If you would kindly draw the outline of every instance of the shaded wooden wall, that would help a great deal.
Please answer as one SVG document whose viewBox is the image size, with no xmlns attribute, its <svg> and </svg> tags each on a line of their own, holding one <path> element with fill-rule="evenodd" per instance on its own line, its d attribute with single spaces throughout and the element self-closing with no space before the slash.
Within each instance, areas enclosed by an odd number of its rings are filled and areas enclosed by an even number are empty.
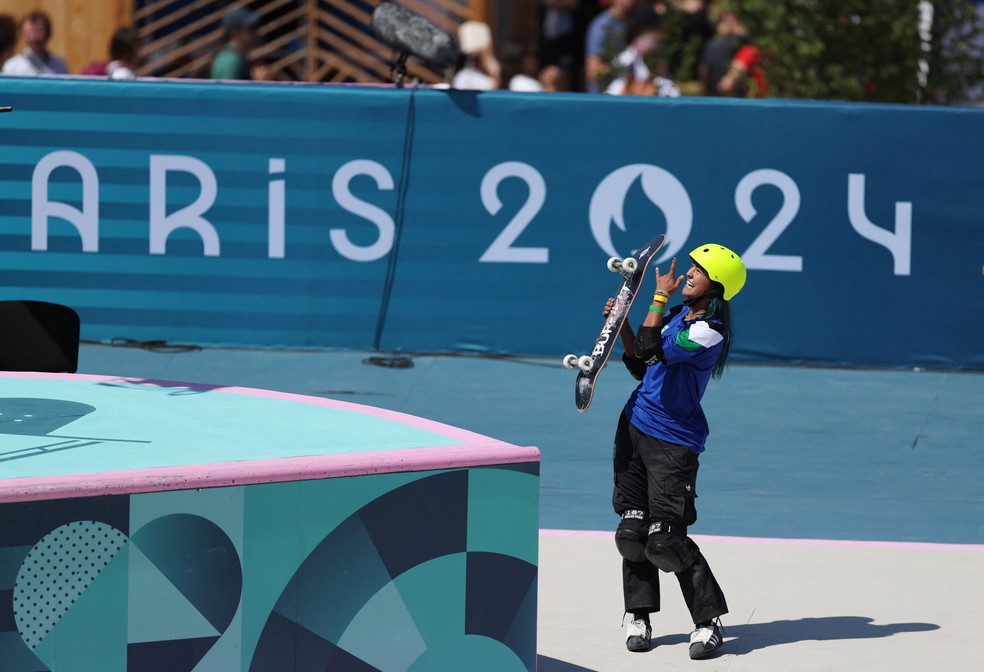
<svg viewBox="0 0 984 672">
<path fill-rule="evenodd" d="M 247 6 L 265 17 L 260 29 L 262 44 L 253 55 L 271 65 L 273 78 L 306 81 L 346 81 L 377 82 L 391 79 L 388 65 L 392 51 L 380 43 L 369 26 L 371 11 L 381 0 L 145 0 L 2 0 L 0 12 L 13 15 L 17 20 L 36 8 L 47 12 L 53 24 L 50 50 L 65 59 L 71 73 L 77 74 L 90 62 L 108 59 L 109 40 L 117 27 L 135 25 L 144 42 L 143 63 L 137 73 L 143 76 L 194 77 L 206 74 L 213 54 L 222 46 L 221 16 L 231 7 Z M 402 4 L 431 20 L 436 26 L 453 34 L 462 21 L 472 19 L 485 21 L 492 25 L 498 47 L 513 37 L 534 40 L 537 0 L 498 2 L 491 0 L 399 0 Z M 440 81 L 447 73 L 435 71 L 411 58 L 410 75 L 431 82 Z"/>
<path fill-rule="evenodd" d="M 65 59 L 71 73 L 77 74 L 87 64 L 95 60 L 107 60 L 110 39 L 116 28 L 132 24 L 134 0 L 4 0 L 0 5 L 0 12 L 12 15 L 18 21 L 26 14 L 36 9 L 44 11 L 50 16 L 52 24 L 52 37 L 49 47 L 51 51 Z M 19 52 L 23 45 L 18 45 Z"/>
</svg>

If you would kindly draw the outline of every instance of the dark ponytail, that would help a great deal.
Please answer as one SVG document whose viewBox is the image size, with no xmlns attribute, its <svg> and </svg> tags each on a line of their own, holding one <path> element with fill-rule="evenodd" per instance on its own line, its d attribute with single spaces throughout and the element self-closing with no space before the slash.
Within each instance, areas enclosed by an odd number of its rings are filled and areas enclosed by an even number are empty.
<svg viewBox="0 0 984 672">
<path fill-rule="evenodd" d="M 712 294 L 705 312 L 704 318 L 708 320 L 714 318 L 724 326 L 724 342 L 719 356 L 712 371 L 712 378 L 719 379 L 723 376 L 729 355 L 734 333 L 730 304 L 723 299 L 723 288 L 717 283 L 712 283 L 715 290 Z"/>
</svg>

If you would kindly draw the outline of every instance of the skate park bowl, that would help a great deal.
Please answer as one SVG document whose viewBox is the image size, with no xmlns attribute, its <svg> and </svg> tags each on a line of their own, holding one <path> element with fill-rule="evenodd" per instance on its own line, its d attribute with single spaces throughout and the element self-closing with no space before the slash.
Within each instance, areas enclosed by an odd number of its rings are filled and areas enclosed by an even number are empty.
<svg viewBox="0 0 984 672">
<path fill-rule="evenodd" d="M 698 245 L 718 241 L 743 256 L 749 281 L 734 302 L 735 338 L 726 374 L 701 400 L 711 428 L 700 470 L 696 537 L 729 598 L 722 655 L 699 664 L 706 671 L 864 670 L 870 672 L 980 667 L 966 632 L 983 621 L 984 465 L 979 426 L 984 402 L 984 321 L 980 320 L 982 171 L 984 110 L 965 108 L 807 101 L 629 97 L 255 83 L 7 77 L 1 102 L 16 110 L 0 116 L 1 298 L 55 302 L 77 309 L 82 325 L 78 372 L 115 379 L 114 392 L 160 400 L 135 431 L 110 431 L 105 400 L 24 389 L 26 378 L 0 378 L 0 396 L 19 400 L 0 443 L 0 483 L 46 479 L 3 505 L 0 638 L 2 672 L 37 672 L 73 639 L 72 669 L 90 669 L 99 644 L 112 653 L 97 669 L 121 669 L 123 655 L 143 663 L 165 648 L 167 669 L 199 672 L 262 669 L 271 658 L 309 661 L 315 669 L 445 670 L 530 668 L 525 585 L 532 564 L 537 572 L 536 650 L 538 671 L 694 669 L 686 653 L 691 622 L 671 576 L 648 653 L 626 652 L 612 494 L 611 435 L 635 383 L 613 353 L 588 412 L 578 415 L 564 353 L 587 354 L 617 283 L 604 260 L 627 256 L 660 232 L 670 238 L 656 263 L 664 274 Z M 484 466 L 436 464 L 331 477 L 318 466 L 367 449 L 394 463 L 456 439 L 431 425 L 423 442 L 381 449 L 377 435 L 348 436 L 320 413 L 355 414 L 369 428 L 386 419 L 368 406 L 438 423 L 540 450 L 540 458 Z M 13 605 L 37 558 L 58 541 L 102 532 L 114 558 L 64 614 L 46 605 L 41 628 L 22 634 Z M 240 434 L 233 453 L 217 457 L 208 445 L 179 447 L 184 459 L 218 480 L 177 470 L 183 462 L 138 463 L 165 440 L 147 434 L 177 402 L 216 403 L 264 403 L 252 413 L 187 416 L 198 438 Z M 112 485 L 77 496 L 66 477 L 131 469 L 158 470 L 156 487 Z M 318 568 L 338 568 L 335 543 L 350 544 L 364 560 L 340 587 Z M 496 634 L 473 608 L 500 574 L 517 575 L 510 590 L 495 589 Z M 415 525 L 439 517 L 408 493 L 438 484 L 441 533 Z M 228 463 L 283 467 L 286 480 L 255 482 Z M 78 471 L 40 473 L 71 457 L 112 451 L 112 462 L 79 461 Z M 73 401 L 39 422 L 23 400 Z M 256 451 L 267 422 L 281 428 L 269 454 Z M 315 433 L 317 458 L 297 451 L 303 427 Z M 475 509 L 472 493 L 501 490 L 511 495 Z M 431 551 L 393 561 L 392 543 L 404 552 L 418 544 Z M 325 619 L 310 595 L 336 595 Z M 467 542 L 442 542 L 439 534 L 460 534 L 466 511 Z M 638 327 L 648 309 L 638 300 L 629 321 Z M 140 594 L 154 595 L 159 613 L 149 614 Z M 292 460 L 315 471 L 295 481 Z M 275 398 L 227 386 L 303 396 Z M 211 571 L 233 579 L 194 584 Z M 356 636 L 372 621 L 373 646 Z M 391 523 L 371 505 L 383 498 Z M 181 576 L 177 555 L 196 571 Z"/>
<path fill-rule="evenodd" d="M 501 670 L 535 670 L 539 453 L 436 422 L 348 402 L 260 390 L 108 376 L 0 373 L 0 432 L 3 442 L 0 476 L 0 594 L 4 594 L 0 648 L 3 671 L 159 669 L 162 660 L 170 670 L 451 669 L 453 661 L 481 658 Z M 379 623 L 386 623 L 386 645 L 380 646 Z"/>
</svg>

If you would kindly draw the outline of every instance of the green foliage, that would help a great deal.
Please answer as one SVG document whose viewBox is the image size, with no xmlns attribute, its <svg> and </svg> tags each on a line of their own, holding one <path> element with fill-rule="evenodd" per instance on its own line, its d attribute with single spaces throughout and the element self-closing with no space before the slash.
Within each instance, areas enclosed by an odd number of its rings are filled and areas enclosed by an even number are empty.
<svg viewBox="0 0 984 672">
<path fill-rule="evenodd" d="M 769 95 L 776 97 L 880 102 L 949 104 L 970 101 L 982 95 L 974 90 L 984 79 L 984 27 L 971 0 L 935 0 L 927 4 L 934 10 L 930 30 L 920 33 L 920 3 L 912 0 L 722 0 L 721 6 L 736 11 L 749 31 L 750 40 L 762 50 L 763 66 L 769 85 Z"/>
</svg>

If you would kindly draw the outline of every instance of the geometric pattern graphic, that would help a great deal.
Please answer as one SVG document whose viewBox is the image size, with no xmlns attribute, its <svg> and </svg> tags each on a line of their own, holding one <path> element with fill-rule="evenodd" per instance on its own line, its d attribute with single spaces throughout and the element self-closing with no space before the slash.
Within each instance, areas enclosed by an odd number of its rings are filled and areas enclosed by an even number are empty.
<svg viewBox="0 0 984 672">
<path fill-rule="evenodd" d="M 536 665 L 536 511 L 539 463 L 531 463 L 253 485 L 249 486 L 1 504 L 0 513 L 0 672 L 273 672 L 312 670 L 438 671 L 443 670 L 534 670 Z"/>
<path fill-rule="evenodd" d="M 122 546 L 66 612 L 62 614 L 48 634 L 33 635 L 21 627 L 19 623 L 34 623 L 33 607 L 20 600 L 17 609 L 22 613 L 15 615 L 15 595 L 19 575 L 24 582 L 41 550 L 36 548 L 54 539 L 56 531 L 61 530 L 78 542 L 78 533 L 68 534 L 69 529 L 101 529 L 112 536 L 111 529 L 124 536 L 129 530 L 128 497 L 100 497 L 3 504 L 0 508 L 0 611 L 0 668 L 5 672 L 46 672 L 50 669 L 67 670 L 124 670 L 125 656 L 125 576 L 119 570 L 127 555 L 127 545 Z M 49 668 L 43 661 L 55 662 L 59 649 L 70 651 L 69 661 Z M 93 571 L 92 559 L 77 566 L 73 569 L 84 578 L 86 570 Z M 37 614 L 38 618 L 52 619 L 49 605 L 43 605 L 49 610 L 47 617 Z M 22 633 L 37 647 L 32 650 Z M 72 631 L 80 633 L 74 642 Z"/>
<path fill-rule="evenodd" d="M 91 521 L 78 521 L 60 527 L 45 536 L 29 552 L 16 577 L 13 607 L 15 619 L 22 637 L 27 645 L 34 651 L 126 543 L 126 535 L 108 525 Z"/>
<path fill-rule="evenodd" d="M 192 671 L 228 628 L 239 606 L 242 587 L 242 569 L 237 551 L 226 533 L 210 521 L 200 516 L 182 513 L 159 517 L 132 533 L 133 550 L 130 568 L 130 598 L 127 670 L 139 671 L 167 670 L 177 672 Z"/>
<path fill-rule="evenodd" d="M 468 471 L 454 471 L 425 478 L 393 490 L 365 505 L 326 536 L 297 570 L 278 601 L 263 630 L 249 672 L 274 672 L 282 669 L 285 661 L 297 661 L 296 669 L 399 670 L 459 669 L 464 664 L 494 670 L 535 669 L 536 565 L 510 555 L 468 551 Z"/>
</svg>

